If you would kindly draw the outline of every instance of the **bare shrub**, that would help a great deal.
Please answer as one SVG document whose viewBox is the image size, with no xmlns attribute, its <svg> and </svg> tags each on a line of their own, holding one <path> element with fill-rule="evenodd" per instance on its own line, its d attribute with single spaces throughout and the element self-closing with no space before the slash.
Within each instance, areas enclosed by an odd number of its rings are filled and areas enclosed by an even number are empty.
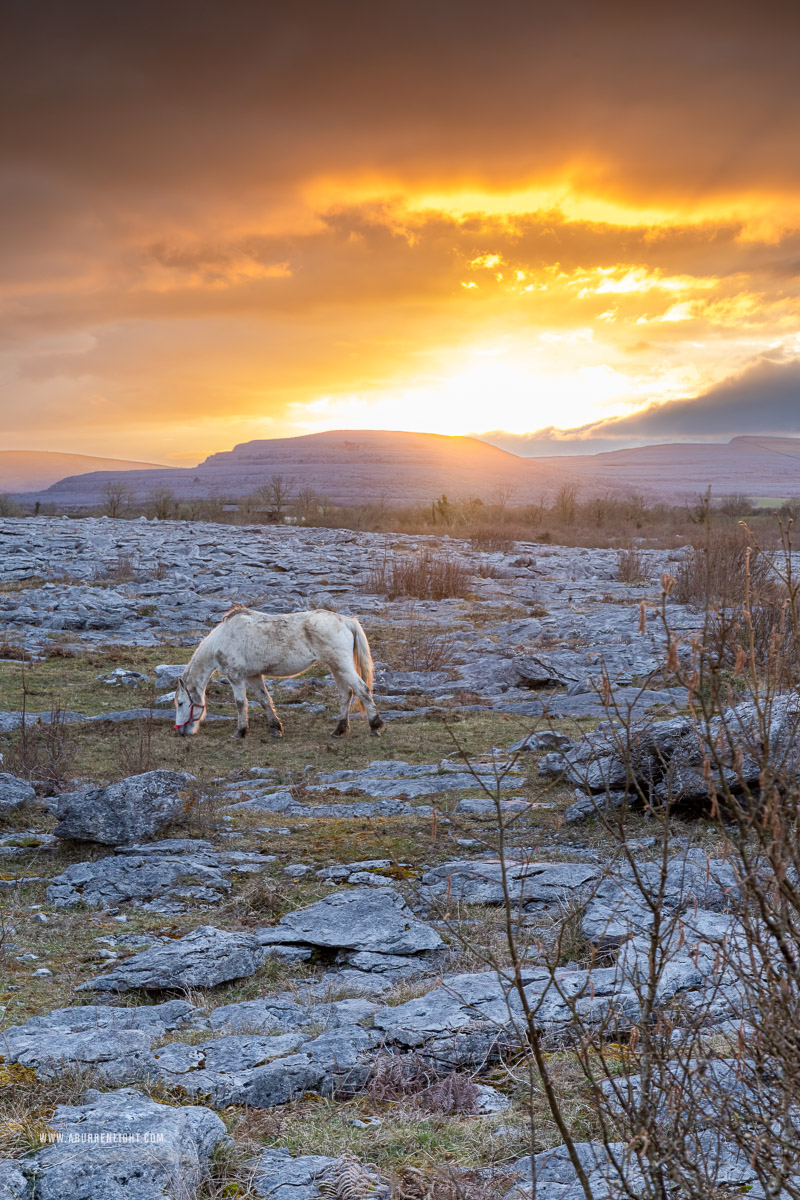
<svg viewBox="0 0 800 1200">
<path fill-rule="evenodd" d="M 471 533 L 471 543 L 474 548 L 481 551 L 509 553 L 513 551 L 515 546 L 515 536 L 508 526 L 500 524 L 480 526 Z"/>
<path fill-rule="evenodd" d="M 149 494 L 146 507 L 149 515 L 158 520 L 167 520 L 174 516 L 176 507 L 176 500 L 173 492 L 167 488 L 155 488 Z"/>
<path fill-rule="evenodd" d="M 0 659 L 15 661 L 28 662 L 32 662 L 32 654 L 20 646 L 14 645 L 5 640 L 0 643 Z"/>
<path fill-rule="evenodd" d="M 455 641 L 451 632 L 444 627 L 431 625 L 422 620 L 417 608 L 412 604 L 386 639 L 383 654 L 394 669 L 417 671 L 436 671 L 446 669 L 453 664 L 455 650 Z"/>
<path fill-rule="evenodd" d="M 20 517 L 24 515 L 24 509 L 14 501 L 10 494 L 4 493 L 0 495 L 0 517 Z"/>
<path fill-rule="evenodd" d="M 222 811 L 231 800 L 221 794 L 212 791 L 200 790 L 195 784 L 190 784 L 181 794 L 184 799 L 183 811 L 172 824 L 193 837 L 209 837 L 223 829 Z"/>
<path fill-rule="evenodd" d="M 61 659 L 76 658 L 75 652 L 67 647 L 56 643 L 45 647 L 43 651 L 43 656 L 47 659 Z"/>
<path fill-rule="evenodd" d="M 633 586 L 649 582 L 649 576 L 646 558 L 641 551 L 633 547 L 626 547 L 619 552 L 617 564 L 617 581 Z"/>
<path fill-rule="evenodd" d="M 158 764 L 154 753 L 153 740 L 155 729 L 155 721 L 151 711 L 144 719 L 128 723 L 126 727 L 118 725 L 116 729 L 118 754 L 117 759 L 118 765 L 126 777 L 140 774 L 153 770 Z"/>
<path fill-rule="evenodd" d="M 97 582 L 125 583 L 134 581 L 137 576 L 137 565 L 135 560 L 131 555 L 119 554 L 107 564 L 95 569 L 94 577 Z"/>
<path fill-rule="evenodd" d="M 672 594 L 676 601 L 697 607 L 742 605 L 747 593 L 762 594 L 775 587 L 773 573 L 768 556 L 755 548 L 752 536 L 744 527 L 715 529 L 708 526 L 706 538 L 689 547 L 685 557 L 675 572 L 675 584 Z"/>
<path fill-rule="evenodd" d="M 451 554 L 426 549 L 416 554 L 400 554 L 386 555 L 367 573 L 361 589 L 370 593 L 384 594 L 391 599 L 407 596 L 422 599 L 439 600 L 452 597 L 464 597 L 469 593 L 470 573 L 465 563 Z"/>
<path fill-rule="evenodd" d="M 69 782 L 76 755 L 76 749 L 70 726 L 62 710 L 58 708 L 51 711 L 47 722 L 29 720 L 24 706 L 18 739 L 7 752 L 7 763 L 10 771 L 22 777 L 44 781 L 55 791 L 61 791 Z M 25 688 L 23 684 L 23 705 L 25 706 Z"/>
</svg>

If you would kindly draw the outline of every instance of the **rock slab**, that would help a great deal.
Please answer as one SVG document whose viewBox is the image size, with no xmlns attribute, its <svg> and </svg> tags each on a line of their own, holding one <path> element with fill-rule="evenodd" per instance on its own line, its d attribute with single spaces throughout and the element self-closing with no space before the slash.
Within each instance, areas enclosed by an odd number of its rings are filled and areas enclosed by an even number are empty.
<svg viewBox="0 0 800 1200">
<path fill-rule="evenodd" d="M 155 770 L 121 780 L 106 787 L 92 788 L 66 794 L 59 798 L 56 812 L 59 822 L 54 831 L 58 838 L 90 841 L 110 845 L 121 845 L 152 836 L 182 813 L 187 805 L 186 788 L 194 779 L 189 773 L 166 770 Z"/>
</svg>

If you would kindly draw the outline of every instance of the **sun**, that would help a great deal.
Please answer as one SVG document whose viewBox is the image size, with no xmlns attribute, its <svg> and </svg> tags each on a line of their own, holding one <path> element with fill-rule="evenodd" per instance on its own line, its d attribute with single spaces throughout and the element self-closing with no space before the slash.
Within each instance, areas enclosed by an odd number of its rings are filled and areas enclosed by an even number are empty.
<svg viewBox="0 0 800 1200">
<path fill-rule="evenodd" d="M 332 428 L 367 428 L 457 434 L 499 429 L 520 435 L 551 424 L 560 427 L 580 425 L 605 416 L 622 414 L 635 402 L 629 378 L 605 363 L 579 363 L 570 367 L 559 362 L 565 348 L 544 342 L 539 353 L 515 354 L 502 347 L 477 347 L 442 364 L 441 371 L 403 386 L 323 396 L 295 408 L 293 423 L 307 433 Z"/>
</svg>

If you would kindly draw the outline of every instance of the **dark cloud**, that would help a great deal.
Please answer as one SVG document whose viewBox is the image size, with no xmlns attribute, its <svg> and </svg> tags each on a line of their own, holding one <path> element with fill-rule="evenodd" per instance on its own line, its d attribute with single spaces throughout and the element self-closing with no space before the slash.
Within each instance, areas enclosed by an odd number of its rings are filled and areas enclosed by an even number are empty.
<svg viewBox="0 0 800 1200">
<path fill-rule="evenodd" d="M 48 165 L 60 174 L 99 186 L 182 191 L 198 184 L 224 192 L 232 183 L 272 187 L 319 173 L 367 168 L 413 178 L 485 179 L 495 187 L 566 168 L 598 186 L 640 193 L 702 197 L 742 187 L 774 188 L 797 184 L 798 165 L 792 142 L 800 105 L 796 84 L 797 11 L 779 0 L 754 7 L 743 0 L 645 5 L 628 0 L 576 0 L 567 7 L 506 0 L 490 7 L 480 0 L 409 0 L 401 6 L 351 0 L 343 6 L 312 0 L 265 4 L 250 0 L 174 0 L 110 5 L 105 1 L 15 0 L 5 26 L 0 85 L 5 112 L 13 112 L 0 144 L 7 161 Z"/>
<path fill-rule="evenodd" d="M 480 435 L 485 440 L 524 456 L 562 455 L 591 453 L 656 442 L 700 440 L 724 441 L 737 435 L 788 436 L 800 435 L 800 360 L 778 361 L 763 357 L 735 378 L 728 380 L 693 399 L 654 404 L 629 417 L 594 422 L 572 430 L 544 429 L 519 438 L 499 432 Z"/>
</svg>

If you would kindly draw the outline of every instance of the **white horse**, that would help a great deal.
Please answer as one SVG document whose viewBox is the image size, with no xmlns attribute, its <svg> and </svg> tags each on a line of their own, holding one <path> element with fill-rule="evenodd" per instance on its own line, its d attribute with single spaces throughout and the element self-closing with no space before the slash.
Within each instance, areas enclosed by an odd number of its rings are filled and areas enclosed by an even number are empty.
<svg viewBox="0 0 800 1200">
<path fill-rule="evenodd" d="M 323 610 L 271 615 L 236 606 L 200 643 L 177 685 L 175 697 L 175 730 L 185 736 L 196 734 L 207 712 L 206 687 L 215 669 L 226 676 L 232 688 L 237 709 L 237 738 L 248 734 L 247 684 L 252 687 L 266 714 L 272 736 L 281 738 L 283 730 L 263 677 L 286 678 L 296 676 L 318 661 L 324 663 L 333 675 L 340 697 L 339 721 L 332 736 L 343 736 L 349 731 L 349 713 L 353 695 L 368 717 L 371 733 L 377 737 L 385 726 L 372 696 L 373 662 L 367 638 L 358 620 Z"/>
</svg>

